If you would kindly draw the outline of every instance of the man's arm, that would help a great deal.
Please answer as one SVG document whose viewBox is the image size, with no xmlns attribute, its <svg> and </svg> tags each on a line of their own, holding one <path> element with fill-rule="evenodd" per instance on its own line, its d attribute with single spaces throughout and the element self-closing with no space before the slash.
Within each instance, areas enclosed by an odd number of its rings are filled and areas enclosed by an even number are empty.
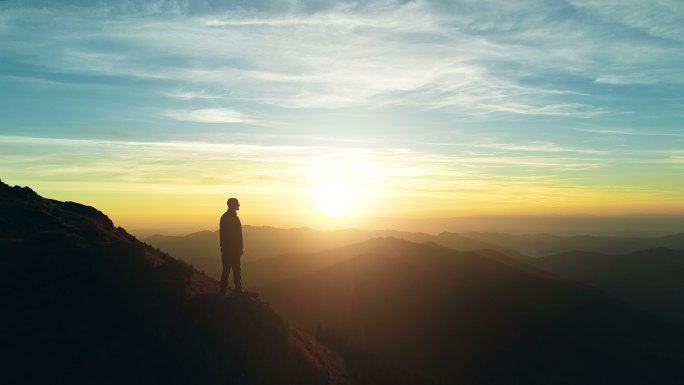
<svg viewBox="0 0 684 385">
<path fill-rule="evenodd" d="M 240 251 L 240 255 L 244 254 L 243 253 L 243 239 L 241 222 L 238 216 L 237 219 L 237 226 L 238 242 Z"/>
<path fill-rule="evenodd" d="M 221 248 L 224 247 L 224 243 L 228 240 L 225 234 L 226 228 L 225 218 L 225 214 L 221 216 L 219 226 L 219 243 Z"/>
</svg>

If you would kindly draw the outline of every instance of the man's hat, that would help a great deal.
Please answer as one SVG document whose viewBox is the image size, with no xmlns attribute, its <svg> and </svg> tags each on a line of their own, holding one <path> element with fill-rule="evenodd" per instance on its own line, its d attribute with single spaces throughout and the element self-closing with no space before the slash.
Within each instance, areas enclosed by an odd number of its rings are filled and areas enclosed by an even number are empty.
<svg viewBox="0 0 684 385">
<path fill-rule="evenodd" d="M 237 198 L 232 197 L 227 200 L 227 206 L 230 208 L 234 208 L 238 206 L 239 204 Z"/>
</svg>

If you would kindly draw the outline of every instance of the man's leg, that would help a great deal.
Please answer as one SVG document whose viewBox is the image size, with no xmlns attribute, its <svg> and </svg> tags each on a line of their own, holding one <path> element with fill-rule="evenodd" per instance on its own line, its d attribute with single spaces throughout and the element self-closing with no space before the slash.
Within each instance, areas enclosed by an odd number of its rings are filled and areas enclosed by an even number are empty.
<svg viewBox="0 0 684 385">
<path fill-rule="evenodd" d="M 221 294 L 225 294 L 228 278 L 230 271 L 230 264 L 229 259 L 222 251 L 222 265 L 223 267 L 221 276 L 220 287 L 220 292 Z"/>
<path fill-rule="evenodd" d="M 232 263 L 231 263 L 233 271 L 233 276 L 235 287 L 237 292 L 242 292 L 241 276 L 240 255 L 239 255 L 232 257 Z"/>
</svg>

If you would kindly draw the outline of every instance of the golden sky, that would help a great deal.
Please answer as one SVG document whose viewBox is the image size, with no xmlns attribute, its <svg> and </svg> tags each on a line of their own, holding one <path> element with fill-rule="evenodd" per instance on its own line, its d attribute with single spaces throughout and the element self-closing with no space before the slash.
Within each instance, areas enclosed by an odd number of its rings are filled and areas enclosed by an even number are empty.
<svg viewBox="0 0 684 385">
<path fill-rule="evenodd" d="M 671 190 L 653 188 L 643 181 L 628 187 L 604 183 L 582 184 L 564 175 L 554 176 L 561 169 L 592 169 L 593 159 L 543 159 L 526 154 L 511 156 L 488 155 L 468 156 L 428 153 L 405 149 L 373 149 L 291 146 L 268 146 L 175 142 L 147 142 L 11 137 L 0 137 L 0 144 L 5 150 L 5 161 L 21 167 L 2 169 L 6 183 L 31 186 L 44 196 L 92 205 L 108 214 L 117 224 L 130 229 L 163 228 L 186 230 L 215 229 L 228 197 L 235 196 L 241 201 L 241 217 L 246 224 L 297 227 L 335 228 L 358 226 L 375 217 L 421 218 L 492 214 L 618 214 L 638 212 L 683 212 L 680 197 L 672 192 L 681 188 L 679 180 L 670 180 Z M 531 177 L 523 171 L 534 167 L 540 175 Z"/>
</svg>

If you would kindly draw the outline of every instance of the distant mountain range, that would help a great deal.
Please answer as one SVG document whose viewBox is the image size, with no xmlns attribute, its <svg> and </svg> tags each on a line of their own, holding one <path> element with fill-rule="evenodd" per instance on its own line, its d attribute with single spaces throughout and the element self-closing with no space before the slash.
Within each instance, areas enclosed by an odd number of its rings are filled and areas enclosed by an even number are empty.
<svg viewBox="0 0 684 385">
<path fill-rule="evenodd" d="M 265 227 L 243 226 L 246 249 L 243 258 L 245 263 L 289 253 L 302 253 L 328 250 L 376 238 L 393 237 L 420 243 L 430 242 L 460 251 L 494 250 L 516 259 L 524 259 L 580 250 L 605 254 L 622 254 L 660 247 L 684 250 L 684 233 L 658 237 L 559 236 L 548 234 L 519 235 L 496 233 L 472 233 L 460 234 L 444 232 L 438 235 L 393 231 L 394 230 L 370 231 L 351 229 L 332 231 L 320 231 L 306 228 L 284 229 Z M 215 278 L 219 278 L 221 269 L 218 231 L 204 231 L 183 236 L 173 236 L 157 235 L 145 238 L 145 242 L 182 259 Z M 258 278 L 255 284 L 261 284 L 262 280 Z"/>
<path fill-rule="evenodd" d="M 630 253 L 642 250 L 663 247 L 674 249 L 684 250 L 684 233 L 655 237 L 623 237 L 601 236 L 561 236 L 549 234 L 537 234 L 519 235 L 496 233 L 466 233 L 466 237 L 486 243 L 494 244 L 502 248 L 509 248 L 531 257 L 541 257 L 553 254 L 577 251 L 583 251 L 613 255 Z"/>
<path fill-rule="evenodd" d="M 580 251 L 570 251 L 539 258 L 511 258 L 504 254 L 491 250 L 476 250 L 477 254 L 523 269 L 528 265 L 538 272 L 544 271 L 556 277 L 596 287 L 626 302 L 653 313 L 668 321 L 684 327 L 684 258 L 684 251 L 662 247 L 651 248 L 622 255 L 617 255 Z M 309 273 L 325 268 L 348 259 L 350 255 L 362 254 L 366 246 L 366 242 L 315 253 L 291 253 L 244 263 L 244 276 L 250 287 L 257 287 Z M 603 246 L 608 249 L 628 249 L 656 243 L 660 239 L 678 241 L 678 236 L 651 239 L 644 239 L 643 243 L 621 243 L 619 239 L 615 239 L 615 244 L 607 243 Z M 557 239 L 566 240 L 566 238 L 542 235 L 541 239 Z M 582 244 L 563 242 L 571 248 Z M 533 236 L 521 236 L 520 238 L 536 238 Z"/>
<path fill-rule="evenodd" d="M 425 232 L 435 234 L 443 232 L 463 233 L 476 232 L 516 234 L 531 234 L 546 233 L 570 236 L 591 234 L 605 236 L 644 237 L 654 237 L 679 232 L 684 232 L 684 214 L 630 214 L 625 215 L 602 216 L 596 215 L 488 215 L 441 218 L 414 219 L 398 218 L 374 219 L 365 224 L 365 228 L 389 228 L 401 231 L 416 232 Z"/>
<path fill-rule="evenodd" d="M 310 331 L 321 325 L 353 340 L 369 350 L 422 373 L 432 373 L 444 383 L 486 384 L 518 383 L 523 384 L 608 384 L 680 383 L 679 367 L 684 361 L 680 331 L 595 289 L 558 280 L 540 271 L 496 253 L 459 252 L 436 245 L 415 243 L 393 238 L 372 240 L 332 251 L 277 257 L 273 262 L 276 267 L 285 267 L 290 260 L 289 278 L 269 284 L 258 289 L 266 299 L 296 325 Z M 267 259 L 255 262 L 267 266 Z M 302 267 L 295 274 L 295 266 Z"/>
<path fill-rule="evenodd" d="M 243 261 L 248 262 L 289 253 L 311 252 L 331 249 L 376 238 L 395 237 L 418 242 L 433 242 L 459 250 L 475 250 L 488 249 L 497 250 L 509 255 L 523 258 L 524 256 L 514 250 L 456 234 L 447 233 L 436 236 L 428 234 L 399 232 L 390 230 L 370 231 L 351 229 L 332 231 L 320 231 L 307 228 L 281 229 L 266 226 L 258 227 L 244 225 L 243 230 L 245 249 Z M 218 231 L 204 231 L 182 236 L 153 235 L 143 240 L 149 244 L 184 260 L 215 278 L 220 277 L 221 270 L 220 261 L 219 236 Z"/>
<path fill-rule="evenodd" d="M 465 234 L 471 232 L 517 234 L 517 235 L 546 233 L 564 236 L 572 236 L 589 235 L 623 237 L 657 237 L 674 233 L 684 233 L 684 214 L 672 214 L 637 213 L 622 215 L 487 215 L 434 218 L 373 218 L 358 224 L 357 227 L 369 230 L 391 229 L 403 232 L 421 232 L 435 235 L 444 232 Z M 166 227 L 133 229 L 133 233 L 142 239 L 157 234 L 180 235 L 199 231 L 195 228 L 185 227 L 177 224 Z"/>
</svg>

